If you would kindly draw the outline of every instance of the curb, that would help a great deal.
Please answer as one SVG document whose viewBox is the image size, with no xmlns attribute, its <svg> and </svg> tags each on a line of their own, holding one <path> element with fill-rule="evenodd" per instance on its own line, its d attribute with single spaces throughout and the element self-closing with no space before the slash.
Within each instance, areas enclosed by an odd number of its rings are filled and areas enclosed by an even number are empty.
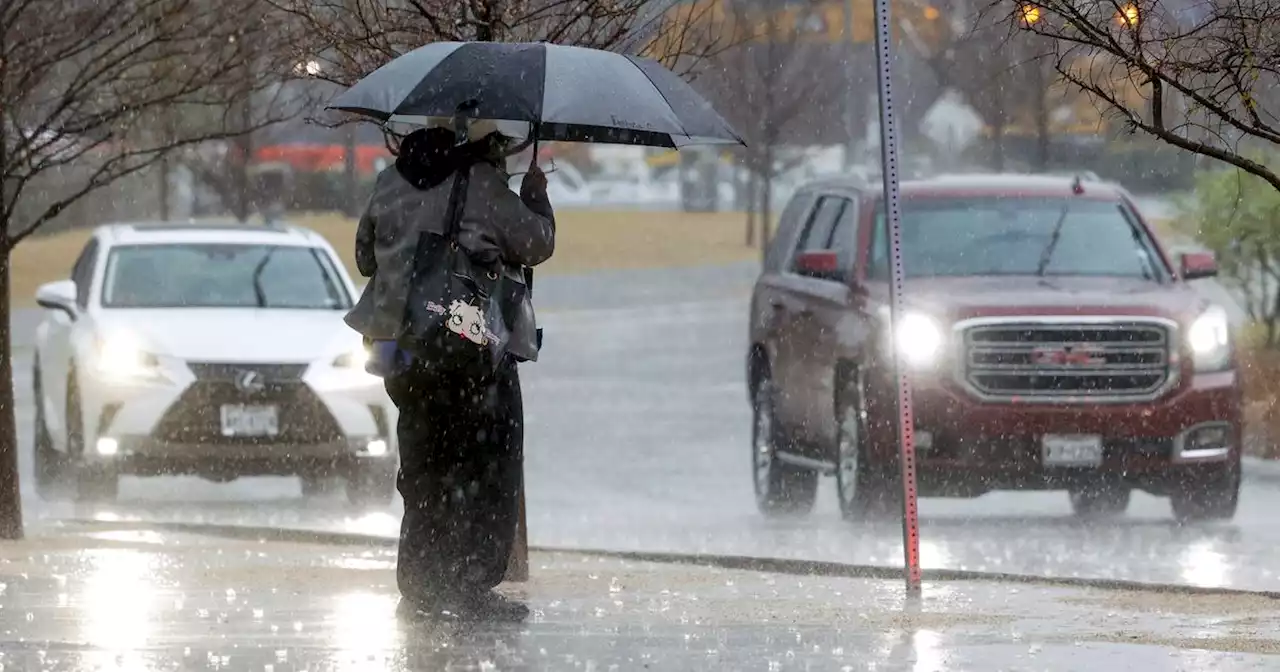
<svg viewBox="0 0 1280 672">
<path fill-rule="evenodd" d="M 903 580 L 903 569 L 890 567 L 833 562 L 729 555 L 697 554 L 546 547 L 533 545 L 528 548 L 532 552 L 582 556 L 664 564 L 674 564 L 803 576 L 887 580 Z M 312 543 L 337 546 L 366 546 L 393 549 L 397 544 L 397 538 L 363 534 L 278 528 L 189 523 L 163 523 L 119 522 L 73 519 L 65 524 L 101 530 L 157 530 L 249 541 L 271 541 L 291 543 Z M 1168 594 L 1246 596 L 1261 597 L 1280 601 L 1280 590 L 1262 590 L 1155 583 L 1118 579 L 1100 579 L 1069 577 L 1046 577 L 1023 574 L 942 569 L 924 569 L 921 577 L 927 581 L 966 581 L 1162 593 Z"/>
</svg>

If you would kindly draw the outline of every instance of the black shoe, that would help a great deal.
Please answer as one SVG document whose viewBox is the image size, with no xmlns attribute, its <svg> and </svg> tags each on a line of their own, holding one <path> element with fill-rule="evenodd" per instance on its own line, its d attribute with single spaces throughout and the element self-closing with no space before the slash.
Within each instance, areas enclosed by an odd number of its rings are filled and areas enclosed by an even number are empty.
<svg viewBox="0 0 1280 672">
<path fill-rule="evenodd" d="M 496 622 L 521 622 L 528 618 L 530 610 L 525 604 L 512 600 L 492 591 L 488 591 L 472 596 L 466 603 L 466 615 L 481 620 Z"/>
<path fill-rule="evenodd" d="M 397 607 L 397 618 L 413 622 L 428 621 L 455 621 L 462 618 L 465 610 L 461 606 L 461 600 L 452 599 L 432 598 L 434 599 L 402 597 Z"/>
</svg>

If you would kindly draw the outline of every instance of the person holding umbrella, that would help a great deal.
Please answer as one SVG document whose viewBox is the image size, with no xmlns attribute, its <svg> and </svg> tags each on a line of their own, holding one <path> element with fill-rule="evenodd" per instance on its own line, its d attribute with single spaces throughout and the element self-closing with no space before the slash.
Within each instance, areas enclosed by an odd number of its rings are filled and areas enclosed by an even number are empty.
<svg viewBox="0 0 1280 672">
<path fill-rule="evenodd" d="M 528 608 L 491 591 L 502 581 L 517 529 L 523 453 L 522 401 L 516 363 L 537 358 L 536 328 L 527 290 L 525 269 L 541 264 L 554 253 L 554 215 L 546 194 L 546 177 L 536 164 L 526 173 L 519 196 L 510 191 L 503 163 L 516 140 L 490 121 L 471 124 L 467 135 L 478 139 L 457 145 L 454 130 L 438 127 L 415 130 L 402 140 L 395 163 L 378 175 L 373 195 L 357 229 L 355 257 L 360 274 L 373 279 L 346 321 L 375 345 L 371 358 L 400 414 L 397 430 L 401 460 L 397 486 L 404 500 L 396 579 L 406 613 L 504 620 L 524 619 Z M 445 234 L 452 187 L 460 172 L 466 175 L 466 191 L 457 220 L 456 244 L 464 254 L 503 274 L 507 299 L 517 304 L 502 317 L 510 334 L 493 369 L 454 370 L 400 347 L 406 303 L 411 299 L 421 232 Z"/>
<path fill-rule="evenodd" d="M 366 258 L 359 270 L 375 278 L 347 321 L 365 336 L 388 342 L 407 332 L 430 334 L 414 325 L 437 325 L 439 319 L 464 340 L 435 341 L 433 352 L 459 352 L 459 343 L 474 343 L 499 364 L 495 382 L 456 388 L 389 342 L 380 347 L 389 393 L 401 409 L 401 490 L 406 500 L 397 578 L 406 603 L 428 611 L 457 610 L 523 619 L 527 608 L 500 599 L 489 590 L 501 580 L 515 530 L 522 435 L 519 389 L 513 361 L 534 360 L 540 343 L 528 297 L 533 282 L 530 270 L 553 252 L 554 221 L 545 193 L 545 175 L 533 164 L 517 197 L 503 186 L 495 157 L 512 151 L 510 133 L 493 133 L 512 123 L 528 129 L 528 142 L 549 141 L 607 143 L 675 148 L 695 144 L 744 145 L 739 136 L 690 85 L 652 59 L 591 49 L 542 43 L 436 42 L 415 49 L 378 68 L 328 104 L 327 108 L 369 117 L 381 123 L 427 126 L 406 138 L 397 165 L 383 173 L 358 236 Z M 461 227 L 459 242 L 468 254 L 497 258 L 503 270 L 492 277 L 515 295 L 494 311 L 483 291 L 469 292 L 466 301 L 441 301 L 430 298 L 456 291 L 458 278 L 479 278 L 465 262 L 396 238 L 396 231 L 429 226 L 435 233 L 454 210 L 443 175 L 465 175 L 469 164 L 473 173 L 461 219 L 475 224 Z M 424 256 L 461 269 L 433 280 L 431 291 L 416 292 L 418 276 L 405 270 L 421 266 Z M 448 149 L 446 125 L 461 133 L 469 123 L 470 145 Z M 363 311 L 377 313 L 378 320 L 352 319 Z M 400 270 L 386 272 L 385 258 Z M 422 300 L 403 299 L 406 291 Z"/>
</svg>

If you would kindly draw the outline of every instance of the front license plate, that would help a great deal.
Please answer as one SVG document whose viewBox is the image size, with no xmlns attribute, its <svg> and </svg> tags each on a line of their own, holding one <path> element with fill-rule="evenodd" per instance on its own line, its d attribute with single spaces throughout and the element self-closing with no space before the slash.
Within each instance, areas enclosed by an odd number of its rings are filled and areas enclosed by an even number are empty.
<svg viewBox="0 0 1280 672">
<path fill-rule="evenodd" d="M 223 437 L 237 437 L 244 436 L 251 437 L 274 436 L 279 433 L 278 409 L 274 406 L 227 404 L 221 406 L 221 425 Z"/>
<path fill-rule="evenodd" d="M 1099 466 L 1102 461 L 1103 446 L 1102 437 L 1095 435 L 1044 435 L 1042 439 L 1042 458 L 1045 466 L 1061 466 L 1094 467 Z"/>
</svg>

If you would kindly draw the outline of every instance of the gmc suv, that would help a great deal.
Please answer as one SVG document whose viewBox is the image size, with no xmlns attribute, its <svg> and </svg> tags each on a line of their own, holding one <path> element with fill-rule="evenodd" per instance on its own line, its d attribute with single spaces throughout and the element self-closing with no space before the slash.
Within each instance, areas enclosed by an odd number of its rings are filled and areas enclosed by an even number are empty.
<svg viewBox="0 0 1280 672">
<path fill-rule="evenodd" d="M 1226 311 L 1202 298 L 1187 281 L 1217 275 L 1211 254 L 1183 254 L 1175 267 L 1125 190 L 1112 184 L 1069 177 L 990 175 L 947 177 L 902 183 L 902 252 L 907 289 L 896 335 L 889 332 L 889 248 L 880 187 L 832 181 L 805 185 L 786 205 L 751 300 L 748 384 L 754 414 L 753 467 L 758 506 L 765 514 L 811 510 L 820 474 L 834 475 L 842 514 L 851 519 L 892 511 L 900 499 L 894 354 L 913 382 L 919 493 L 923 496 L 975 497 L 994 489 L 1066 489 L 1074 511 L 1083 518 L 1116 515 L 1126 510 L 1133 488 L 1169 497 L 1177 520 L 1231 519 L 1236 509 L 1241 478 L 1241 388 Z"/>
</svg>

